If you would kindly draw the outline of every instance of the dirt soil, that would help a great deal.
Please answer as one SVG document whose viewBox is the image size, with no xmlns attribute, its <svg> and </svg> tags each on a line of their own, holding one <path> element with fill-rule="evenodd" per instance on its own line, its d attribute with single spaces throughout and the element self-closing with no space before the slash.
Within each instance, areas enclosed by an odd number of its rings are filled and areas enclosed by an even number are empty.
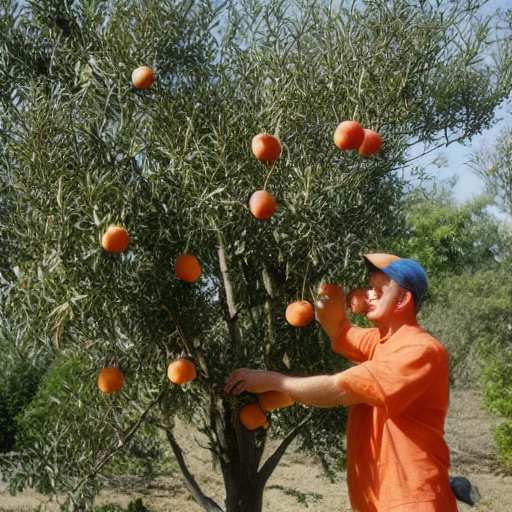
<svg viewBox="0 0 512 512">
<path fill-rule="evenodd" d="M 497 469 L 495 449 L 490 429 L 500 420 L 491 417 L 481 409 L 481 401 L 478 392 L 470 390 L 454 390 L 451 395 L 450 408 L 446 426 L 446 438 L 451 450 L 451 476 L 465 476 L 477 487 L 482 499 L 473 507 L 458 501 L 459 512 L 475 511 L 482 512 L 512 512 L 512 476 L 506 476 Z M 323 477 L 318 462 L 290 449 L 269 481 L 264 496 L 264 512 L 295 512 L 308 509 L 314 512 L 350 512 L 345 476 L 341 474 L 338 482 L 331 484 Z M 190 497 L 178 474 L 166 478 L 162 477 L 150 485 L 104 490 L 96 500 L 97 506 L 115 502 L 125 508 L 132 499 L 140 498 L 146 507 L 155 512 L 200 512 L 204 511 Z M 185 450 L 186 460 L 205 493 L 219 503 L 223 503 L 223 485 L 220 473 L 212 468 L 209 452 L 202 448 L 203 440 L 195 435 L 188 437 L 187 430 L 182 427 L 180 440 Z M 0 484 L 0 508 L 6 510 L 33 510 L 38 507 L 40 512 L 53 512 L 58 510 L 58 504 L 29 490 L 17 496 L 11 496 L 7 493 L 5 484 Z"/>
</svg>

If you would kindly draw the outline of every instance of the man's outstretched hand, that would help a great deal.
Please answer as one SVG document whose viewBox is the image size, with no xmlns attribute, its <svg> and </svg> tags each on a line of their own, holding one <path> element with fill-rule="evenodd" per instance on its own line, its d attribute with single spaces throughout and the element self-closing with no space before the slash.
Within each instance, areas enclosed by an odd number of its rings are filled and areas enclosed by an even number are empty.
<svg viewBox="0 0 512 512">
<path fill-rule="evenodd" d="M 244 368 L 240 368 L 231 373 L 226 380 L 224 390 L 226 394 L 234 395 L 238 395 L 244 391 L 247 391 L 253 393 L 262 393 L 266 391 L 276 390 L 277 381 L 279 374 L 270 371 L 260 370 L 253 370 Z"/>
</svg>

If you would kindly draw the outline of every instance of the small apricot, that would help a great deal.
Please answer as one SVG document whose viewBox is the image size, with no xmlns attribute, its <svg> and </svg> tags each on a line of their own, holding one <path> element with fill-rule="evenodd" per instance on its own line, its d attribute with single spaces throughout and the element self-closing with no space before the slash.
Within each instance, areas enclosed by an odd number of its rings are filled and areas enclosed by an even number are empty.
<svg viewBox="0 0 512 512">
<path fill-rule="evenodd" d="M 303 327 L 309 325 L 315 316 L 314 306 L 309 302 L 304 300 L 291 303 L 287 306 L 285 314 L 286 319 L 292 326 L 299 327 Z"/>
<path fill-rule="evenodd" d="M 353 120 L 348 120 L 340 123 L 337 127 L 334 133 L 334 141 L 337 147 L 341 150 L 345 150 L 358 149 L 364 141 L 365 134 L 364 129 L 359 123 Z"/>
</svg>

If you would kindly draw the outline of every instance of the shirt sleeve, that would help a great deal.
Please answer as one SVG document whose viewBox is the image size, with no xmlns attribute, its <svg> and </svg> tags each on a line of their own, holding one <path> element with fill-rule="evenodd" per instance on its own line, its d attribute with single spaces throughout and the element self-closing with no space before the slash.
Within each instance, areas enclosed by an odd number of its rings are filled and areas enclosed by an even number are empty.
<svg viewBox="0 0 512 512">
<path fill-rule="evenodd" d="M 376 328 L 362 328 L 354 326 L 347 321 L 344 325 L 337 339 L 331 345 L 333 350 L 355 363 L 362 363 L 371 359 L 380 338 L 379 330 Z"/>
<path fill-rule="evenodd" d="M 337 385 L 342 389 L 342 401 L 347 405 L 362 403 L 372 405 L 385 406 L 390 416 L 400 413 L 432 384 L 438 372 L 446 369 L 448 362 L 441 352 L 434 347 L 422 344 L 413 343 L 409 345 L 403 345 L 382 359 L 372 361 L 368 361 L 337 375 Z"/>
</svg>

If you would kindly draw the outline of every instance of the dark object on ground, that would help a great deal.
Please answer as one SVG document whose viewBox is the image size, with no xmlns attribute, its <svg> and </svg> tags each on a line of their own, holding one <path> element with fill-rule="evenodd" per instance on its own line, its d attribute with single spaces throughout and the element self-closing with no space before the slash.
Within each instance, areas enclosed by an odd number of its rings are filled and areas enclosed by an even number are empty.
<svg viewBox="0 0 512 512">
<path fill-rule="evenodd" d="M 464 477 L 459 476 L 455 477 L 450 477 L 450 485 L 455 498 L 470 505 L 474 506 L 476 502 L 480 500 L 481 496 L 479 492 L 477 487 L 473 486 L 469 480 Z"/>
</svg>

